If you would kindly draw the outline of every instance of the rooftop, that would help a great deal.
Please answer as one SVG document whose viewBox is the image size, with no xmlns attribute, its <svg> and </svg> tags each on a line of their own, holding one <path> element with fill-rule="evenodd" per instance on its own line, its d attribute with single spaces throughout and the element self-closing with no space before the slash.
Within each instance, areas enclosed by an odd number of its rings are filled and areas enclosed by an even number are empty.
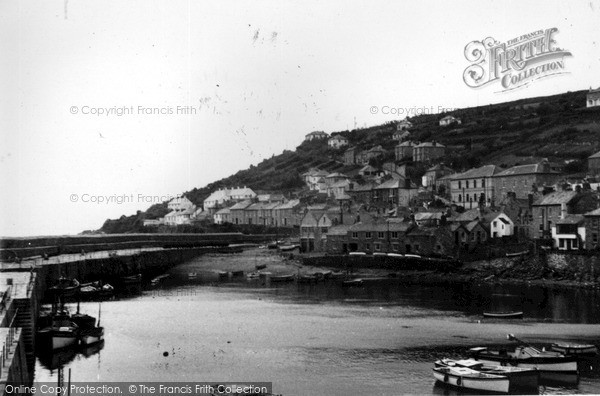
<svg viewBox="0 0 600 396">
<path fill-rule="evenodd" d="M 486 165 L 481 167 L 472 169 L 465 172 L 453 175 L 451 177 L 452 180 L 471 179 L 475 178 L 490 177 L 498 173 L 498 167 L 494 165 Z"/>
<path fill-rule="evenodd" d="M 546 195 L 540 198 L 540 199 L 533 203 L 534 206 L 555 205 L 565 204 L 568 203 L 576 197 L 578 193 L 575 191 L 560 191 L 558 192 L 554 192 Z"/>
</svg>

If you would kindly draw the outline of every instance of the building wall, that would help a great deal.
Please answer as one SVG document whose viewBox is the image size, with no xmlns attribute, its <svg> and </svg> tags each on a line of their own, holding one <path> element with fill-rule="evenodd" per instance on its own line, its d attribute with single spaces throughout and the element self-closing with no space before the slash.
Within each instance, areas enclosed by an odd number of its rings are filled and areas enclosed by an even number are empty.
<svg viewBox="0 0 600 396">
<path fill-rule="evenodd" d="M 595 176 L 600 175 L 600 157 L 596 158 L 589 158 L 588 161 L 588 167 L 589 173 L 593 176 Z"/>
<path fill-rule="evenodd" d="M 552 185 L 557 182 L 560 177 L 559 175 L 547 174 L 526 174 L 524 175 L 519 175 L 495 177 L 493 179 L 495 193 L 495 197 L 500 200 L 506 197 L 508 192 L 515 192 L 518 199 L 527 199 L 528 195 L 532 193 L 532 186 L 540 187 L 545 184 L 548 185 Z"/>
<path fill-rule="evenodd" d="M 452 180 L 450 184 L 450 193 L 452 202 L 468 209 L 479 207 L 479 201 L 481 194 L 484 194 L 486 204 L 490 204 L 495 198 L 493 185 L 493 181 L 491 177 L 484 177 L 486 178 L 468 179 Z"/>
<path fill-rule="evenodd" d="M 428 161 L 444 156 L 445 152 L 445 147 L 437 147 L 413 147 L 413 160 L 416 162 L 424 162 Z"/>
<path fill-rule="evenodd" d="M 413 147 L 415 146 L 396 146 L 395 149 L 395 157 L 397 161 L 412 159 L 413 157 Z"/>
<path fill-rule="evenodd" d="M 600 216 L 585 216 L 585 230 L 586 228 L 585 237 L 585 245 L 586 249 L 591 250 L 600 248 Z"/>
<path fill-rule="evenodd" d="M 591 107 L 600 106 L 600 92 L 596 92 L 592 93 L 588 93 L 587 95 L 586 102 L 586 107 Z"/>
<path fill-rule="evenodd" d="M 547 206 L 533 206 L 532 211 L 533 218 L 531 224 L 531 230 L 530 234 L 532 238 L 551 237 L 552 226 L 556 224 L 561 218 L 561 211 L 565 211 L 565 213 L 570 213 L 566 206 L 561 209 L 561 205 L 549 205 Z"/>
</svg>

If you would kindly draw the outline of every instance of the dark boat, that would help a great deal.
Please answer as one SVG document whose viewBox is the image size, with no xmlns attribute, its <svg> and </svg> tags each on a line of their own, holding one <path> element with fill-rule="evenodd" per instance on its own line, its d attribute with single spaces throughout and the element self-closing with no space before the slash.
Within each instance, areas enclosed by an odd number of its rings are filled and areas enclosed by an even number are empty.
<svg viewBox="0 0 600 396">
<path fill-rule="evenodd" d="M 302 275 L 298 276 L 297 281 L 299 283 L 315 283 L 318 281 L 318 277 L 314 274 L 304 274 L 306 275 Z"/>
<path fill-rule="evenodd" d="M 473 359 L 492 365 L 508 365 L 527 368 L 536 368 L 542 373 L 578 373 L 577 359 L 573 357 L 568 357 L 557 352 L 541 351 L 531 346 L 519 346 L 513 351 L 508 351 L 504 349 L 495 350 L 482 347 L 471 348 L 469 351 Z"/>
<path fill-rule="evenodd" d="M 72 279 L 64 277 L 58 279 L 58 283 L 48 289 L 53 296 L 62 298 L 75 296 L 79 289 L 80 283 L 76 279 Z"/>
<path fill-rule="evenodd" d="M 75 323 L 61 315 L 60 317 L 54 317 L 51 325 L 42 329 L 37 332 L 37 341 L 42 349 L 51 350 L 59 350 L 65 348 L 77 346 L 78 341 L 79 329 Z"/>
<path fill-rule="evenodd" d="M 296 277 L 292 274 L 287 274 L 289 275 L 281 275 L 271 276 L 270 279 L 271 282 L 290 282 L 294 280 L 295 278 Z"/>
<path fill-rule="evenodd" d="M 522 319 L 523 317 L 523 311 L 512 311 L 508 312 L 483 312 L 483 317 L 487 318 L 508 319 Z"/>
<path fill-rule="evenodd" d="M 242 277 L 244 276 L 244 272 L 243 270 L 239 270 L 237 271 L 232 271 L 231 273 L 233 278 L 234 277 Z"/>
<path fill-rule="evenodd" d="M 79 292 L 79 299 L 83 301 L 98 300 L 103 300 L 110 299 L 114 294 L 114 289 L 112 285 L 108 284 L 103 285 L 99 282 L 91 282 L 93 283 L 81 284 Z"/>
<path fill-rule="evenodd" d="M 597 346 L 590 344 L 581 344 L 566 342 L 557 342 L 552 344 L 551 348 L 553 351 L 561 353 L 568 356 L 596 356 L 598 352 Z"/>
<path fill-rule="evenodd" d="M 255 267 L 256 270 L 259 270 L 264 269 L 268 266 L 265 264 L 256 264 Z"/>
<path fill-rule="evenodd" d="M 129 276 L 125 276 L 120 278 L 120 282 L 125 285 L 133 285 L 141 283 L 142 277 L 141 273 L 140 273 L 133 275 Z"/>
<path fill-rule="evenodd" d="M 171 276 L 169 275 L 171 274 L 162 274 L 156 277 L 151 280 L 151 284 L 152 286 L 156 286 L 162 282 L 165 279 Z"/>
<path fill-rule="evenodd" d="M 479 361 L 472 359 L 457 360 L 449 359 L 441 359 L 435 362 L 435 367 L 464 367 L 490 374 L 505 376 L 509 378 L 511 389 L 533 389 L 537 390 L 539 382 L 539 373 L 537 369 L 508 366 L 491 365 L 487 365 Z"/>
<path fill-rule="evenodd" d="M 347 280 L 342 282 L 342 286 L 347 287 L 353 287 L 362 286 L 364 282 L 362 279 L 358 278 L 357 279 L 353 279 Z"/>
</svg>

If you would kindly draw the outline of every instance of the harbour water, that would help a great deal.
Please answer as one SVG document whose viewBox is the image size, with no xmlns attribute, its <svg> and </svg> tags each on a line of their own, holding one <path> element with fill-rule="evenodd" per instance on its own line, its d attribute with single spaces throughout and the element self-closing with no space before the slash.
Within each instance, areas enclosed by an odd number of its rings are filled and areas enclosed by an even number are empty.
<svg viewBox="0 0 600 396">
<path fill-rule="evenodd" d="M 463 356 L 467 348 L 484 345 L 510 345 L 505 334 L 512 333 L 537 345 L 548 344 L 555 339 L 600 344 L 600 295 L 596 292 L 577 290 L 555 290 L 536 287 L 461 284 L 451 288 L 402 284 L 395 278 L 367 280 L 361 287 L 343 288 L 340 282 L 321 282 L 316 284 L 272 283 L 263 279 L 219 278 L 212 269 L 216 262 L 219 267 L 236 268 L 236 262 L 253 262 L 252 251 L 237 255 L 206 255 L 172 269 L 157 287 L 145 289 L 141 295 L 102 302 L 102 324 L 105 328 L 105 342 L 94 350 L 76 354 L 70 352 L 36 361 L 35 382 L 57 382 L 58 367 L 71 370 L 71 381 L 125 381 L 272 382 L 274 393 L 286 395 L 322 394 L 327 395 L 350 394 L 395 395 L 400 394 L 450 394 L 448 390 L 434 383 L 431 367 L 437 358 Z M 540 393 L 551 394 L 578 393 L 600 393 L 600 359 L 592 358 L 580 363 L 580 381 L 549 384 L 540 387 Z M 482 318 L 482 311 L 505 311 L 515 309 L 524 310 L 524 320 L 490 320 Z M 289 266 L 288 273 L 298 270 L 273 254 L 269 265 Z M 82 312 L 98 313 L 98 303 L 81 303 Z"/>
</svg>

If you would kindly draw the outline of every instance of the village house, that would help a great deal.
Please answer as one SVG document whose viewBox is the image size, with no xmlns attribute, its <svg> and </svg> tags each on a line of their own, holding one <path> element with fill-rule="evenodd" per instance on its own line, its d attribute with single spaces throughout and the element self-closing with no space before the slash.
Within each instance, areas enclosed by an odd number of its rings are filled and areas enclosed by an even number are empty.
<svg viewBox="0 0 600 396">
<path fill-rule="evenodd" d="M 213 216 L 213 220 L 215 224 L 220 224 L 231 223 L 231 212 L 230 208 L 223 208 L 216 212 Z"/>
<path fill-rule="evenodd" d="M 600 88 L 594 90 L 590 88 L 590 89 L 586 96 L 586 107 L 593 107 L 600 106 Z"/>
<path fill-rule="evenodd" d="M 453 254 L 454 250 L 454 240 L 452 232 L 449 226 L 439 226 L 435 227 L 415 227 L 407 232 L 403 254 L 418 254 L 424 256 L 434 256 L 438 255 L 445 256 L 449 256 Z"/>
<path fill-rule="evenodd" d="M 585 224 L 585 245 L 586 249 L 591 250 L 596 250 L 600 249 L 600 208 L 595 210 L 591 211 L 584 214 Z"/>
<path fill-rule="evenodd" d="M 396 178 L 384 182 L 378 186 L 374 187 L 372 197 L 372 203 L 378 203 L 388 207 L 395 206 L 409 206 L 411 199 L 418 194 L 418 187 L 407 178 Z"/>
<path fill-rule="evenodd" d="M 531 205 L 533 204 L 533 197 L 526 199 L 517 199 L 516 194 L 512 192 L 508 192 L 506 197 L 501 200 L 498 204 L 500 211 L 506 214 L 510 218 L 514 225 L 513 234 L 517 236 L 519 240 L 527 240 L 531 238 L 531 225 L 533 221 L 532 209 Z"/>
<path fill-rule="evenodd" d="M 490 229 L 490 238 L 501 238 L 511 236 L 514 234 L 514 224 L 510 217 L 504 213 L 492 213 L 484 217 L 485 219 L 489 221 Z"/>
<path fill-rule="evenodd" d="M 306 172 L 302 174 L 305 183 L 310 190 L 317 190 L 321 191 L 322 188 L 326 190 L 326 186 L 323 178 L 329 174 L 328 172 L 321 170 L 317 168 L 312 168 Z"/>
<path fill-rule="evenodd" d="M 330 254 L 345 254 L 349 252 L 348 239 L 348 233 L 351 227 L 350 225 L 342 225 L 344 224 L 330 227 L 326 235 L 326 252 Z"/>
<path fill-rule="evenodd" d="M 352 198 L 355 202 L 369 205 L 371 203 L 373 190 L 377 185 L 376 183 L 372 182 L 368 182 L 362 185 L 359 185 L 355 183 L 350 183 L 348 190 L 346 191 Z"/>
<path fill-rule="evenodd" d="M 324 178 L 325 182 L 327 186 L 328 187 L 338 182 L 343 181 L 347 181 L 349 180 L 348 176 L 345 175 L 341 173 L 336 172 L 328 174 Z"/>
<path fill-rule="evenodd" d="M 155 227 L 164 224 L 164 218 L 161 218 L 157 219 L 146 219 L 143 221 L 143 225 L 144 227 L 149 226 L 153 226 Z"/>
<path fill-rule="evenodd" d="M 409 139 L 411 134 L 410 133 L 409 131 L 403 130 L 399 130 L 395 132 L 394 132 L 392 136 L 392 139 L 398 141 L 403 141 Z"/>
<path fill-rule="evenodd" d="M 492 204 L 494 201 L 494 192 L 492 176 L 498 172 L 498 168 L 494 165 L 486 165 L 479 168 L 472 169 L 465 172 L 450 176 L 451 180 L 450 187 L 450 193 L 452 202 L 467 209 L 475 208 Z"/>
<path fill-rule="evenodd" d="M 256 197 L 258 195 L 253 190 L 244 186 L 243 188 L 238 187 L 234 188 L 224 188 L 213 192 L 209 197 L 205 199 L 203 205 L 204 211 L 206 211 L 213 214 L 224 205 L 231 202 L 237 202 Z"/>
<path fill-rule="evenodd" d="M 531 225 L 531 236 L 534 238 L 548 238 L 552 237 L 552 229 L 560 220 L 564 220 L 570 214 L 583 214 L 593 210 L 599 207 L 600 200 L 598 194 L 593 192 L 560 191 L 547 194 L 532 204 L 532 213 L 533 219 Z"/>
<path fill-rule="evenodd" d="M 444 156 L 445 154 L 445 146 L 434 141 L 432 142 L 425 142 L 420 144 L 413 147 L 413 152 L 412 157 L 414 162 L 428 162 Z"/>
<path fill-rule="evenodd" d="M 300 227 L 300 248 L 301 252 L 324 252 L 326 249 L 326 235 L 331 227 L 339 221 L 334 215 L 333 220 L 330 211 L 324 210 L 311 210 L 309 209 L 302 219 Z"/>
<path fill-rule="evenodd" d="M 347 146 L 349 144 L 349 140 L 346 138 L 340 135 L 335 135 L 328 139 L 328 145 L 329 147 L 334 149 L 338 149 L 341 147 Z"/>
<path fill-rule="evenodd" d="M 367 179 L 371 179 L 381 177 L 383 174 L 383 172 L 374 167 L 370 165 L 365 165 L 364 167 L 359 170 L 358 174 L 364 178 Z"/>
<path fill-rule="evenodd" d="M 299 227 L 301 223 L 302 218 L 304 214 L 301 208 L 300 200 L 291 200 L 285 203 L 280 204 L 272 209 L 272 214 L 275 220 L 275 225 L 282 227 Z"/>
<path fill-rule="evenodd" d="M 438 190 L 438 180 L 446 176 L 454 174 L 454 170 L 442 164 L 438 164 L 428 169 L 422 178 L 422 186 L 431 189 Z"/>
<path fill-rule="evenodd" d="M 275 193 L 270 193 L 266 194 L 258 194 L 256 198 L 258 202 L 277 203 L 281 203 L 285 202 L 285 198 L 283 194 Z"/>
<path fill-rule="evenodd" d="M 314 131 L 305 135 L 305 141 L 320 140 L 326 139 L 330 136 L 328 134 L 322 131 Z"/>
<path fill-rule="evenodd" d="M 412 128 L 413 126 L 413 124 L 409 121 L 407 119 L 403 119 L 405 120 L 399 121 L 396 125 L 397 132 L 398 131 L 404 131 Z"/>
<path fill-rule="evenodd" d="M 415 223 L 419 226 L 423 227 L 424 226 L 439 226 L 443 222 L 445 218 L 445 214 L 442 212 L 418 212 L 413 215 Z"/>
<path fill-rule="evenodd" d="M 343 159 L 344 165 L 354 165 L 356 162 L 356 147 L 351 147 L 346 150 L 345 150 Z"/>
<path fill-rule="evenodd" d="M 439 125 L 443 127 L 444 127 L 452 125 L 459 125 L 461 124 L 461 120 L 451 115 L 448 115 L 439 120 Z"/>
<path fill-rule="evenodd" d="M 503 199 L 510 192 L 516 193 L 516 197 L 520 199 L 527 198 L 531 194 L 537 192 L 540 187 L 547 185 L 553 185 L 561 177 L 560 173 L 552 170 L 549 161 L 544 161 L 535 164 L 515 166 L 500 172 L 492 176 L 493 180 L 494 190 L 496 199 Z"/>
<path fill-rule="evenodd" d="M 569 214 L 564 216 L 564 218 L 557 220 L 556 224 L 552 225 L 551 235 L 553 242 L 553 246 L 559 250 L 575 250 L 584 249 L 586 238 L 585 234 L 586 230 L 585 225 L 585 219 L 583 215 L 577 215 Z"/>
<path fill-rule="evenodd" d="M 394 221 L 392 218 L 385 221 L 368 221 L 358 222 L 350 227 L 348 233 L 348 248 L 350 252 L 357 251 L 369 253 L 378 252 L 393 252 L 402 253 L 406 251 L 406 233 L 416 226 L 409 222 Z"/>
<path fill-rule="evenodd" d="M 600 176 L 600 152 L 598 152 L 588 157 L 588 171 L 589 175 L 595 177 Z"/>
<path fill-rule="evenodd" d="M 236 225 L 240 224 L 248 224 L 246 218 L 245 213 L 245 209 L 253 204 L 251 200 L 246 200 L 237 203 L 230 208 L 230 214 L 231 222 Z"/>
<path fill-rule="evenodd" d="M 416 144 L 410 141 L 406 141 L 397 145 L 395 148 L 395 157 L 396 161 L 401 161 L 412 160 L 413 156 L 413 149 L 416 145 Z"/>
<path fill-rule="evenodd" d="M 461 248 L 471 251 L 487 241 L 489 237 L 489 233 L 483 222 L 478 219 L 464 224 L 459 224 L 455 223 L 450 227 L 454 234 L 454 243 Z"/>
<path fill-rule="evenodd" d="M 385 154 L 385 150 L 380 145 L 373 147 L 370 149 L 362 152 L 358 155 L 359 159 L 360 164 L 368 164 L 371 159 L 374 159 L 382 156 Z"/>
<path fill-rule="evenodd" d="M 187 197 L 182 196 L 171 199 L 168 204 L 168 207 L 171 211 L 163 218 L 162 223 L 169 226 L 173 226 L 187 224 L 191 224 L 191 219 L 192 215 L 196 212 L 196 207 Z"/>
<path fill-rule="evenodd" d="M 346 195 L 346 191 L 348 190 L 351 183 L 348 179 L 344 179 L 330 185 L 327 189 L 327 193 L 328 197 L 339 198 L 339 197 L 343 197 Z"/>
</svg>

